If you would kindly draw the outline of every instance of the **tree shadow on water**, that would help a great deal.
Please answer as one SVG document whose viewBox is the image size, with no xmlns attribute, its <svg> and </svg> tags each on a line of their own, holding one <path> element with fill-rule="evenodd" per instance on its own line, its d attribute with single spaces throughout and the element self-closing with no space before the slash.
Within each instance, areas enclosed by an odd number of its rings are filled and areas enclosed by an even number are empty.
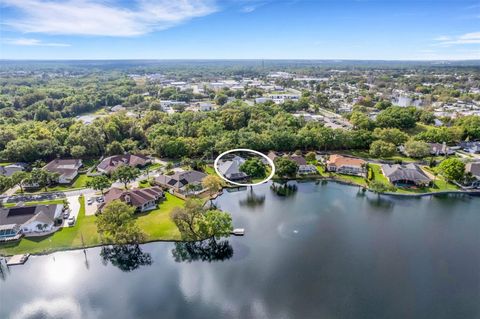
<svg viewBox="0 0 480 319">
<path fill-rule="evenodd" d="M 175 247 L 172 251 L 172 254 L 176 262 L 182 262 L 205 261 L 209 262 L 224 261 L 230 259 L 233 255 L 233 249 L 228 240 L 217 241 L 215 238 L 205 240 L 196 242 L 176 242 Z"/>
<path fill-rule="evenodd" d="M 129 245 L 118 245 L 102 247 L 100 254 L 102 260 L 105 265 L 110 261 L 112 265 L 117 267 L 121 270 L 125 272 L 129 272 L 134 270 L 142 266 L 148 266 L 152 264 L 152 259 L 150 254 L 143 252 L 138 244 L 133 244 Z"/>
<path fill-rule="evenodd" d="M 248 192 L 247 197 L 239 201 L 240 206 L 244 206 L 253 208 L 254 207 L 263 206 L 265 201 L 265 195 L 258 195 L 252 190 L 254 189 L 250 189 Z"/>
</svg>

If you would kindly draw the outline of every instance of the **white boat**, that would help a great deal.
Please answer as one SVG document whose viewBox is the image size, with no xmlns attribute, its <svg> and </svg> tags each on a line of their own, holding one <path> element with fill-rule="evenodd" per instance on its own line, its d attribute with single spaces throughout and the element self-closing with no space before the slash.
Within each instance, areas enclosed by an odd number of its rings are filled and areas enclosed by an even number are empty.
<svg viewBox="0 0 480 319">
<path fill-rule="evenodd" d="M 230 233 L 236 236 L 243 236 L 245 232 L 244 228 L 237 228 L 235 229 Z"/>
</svg>

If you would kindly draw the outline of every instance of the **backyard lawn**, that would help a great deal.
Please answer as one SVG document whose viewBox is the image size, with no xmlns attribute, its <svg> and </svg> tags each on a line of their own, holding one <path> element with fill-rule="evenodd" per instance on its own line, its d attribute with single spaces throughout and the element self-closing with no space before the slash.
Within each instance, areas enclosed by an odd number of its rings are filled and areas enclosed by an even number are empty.
<svg viewBox="0 0 480 319">
<path fill-rule="evenodd" d="M 88 174 L 79 174 L 75 180 L 72 185 L 72 188 L 85 188 L 88 181 L 92 179 L 93 178 L 86 175 Z"/>
<path fill-rule="evenodd" d="M 96 216 L 85 216 L 85 202 L 83 197 L 79 198 L 81 206 L 77 221 L 74 227 L 63 228 L 52 235 L 40 237 L 26 238 L 22 238 L 19 242 L 4 244 L 0 244 L 0 255 L 9 255 L 25 253 L 38 253 L 47 252 L 71 248 L 78 248 L 99 245 L 100 241 L 95 222 Z M 157 240 L 180 240 L 180 235 L 175 225 L 170 218 L 170 213 L 175 206 L 183 206 L 183 200 L 167 193 L 164 201 L 159 204 L 159 208 L 149 212 L 137 215 L 137 222 L 139 226 L 145 233 L 148 241 Z M 54 201 L 45 201 L 44 203 L 48 203 L 52 204 Z"/>
</svg>

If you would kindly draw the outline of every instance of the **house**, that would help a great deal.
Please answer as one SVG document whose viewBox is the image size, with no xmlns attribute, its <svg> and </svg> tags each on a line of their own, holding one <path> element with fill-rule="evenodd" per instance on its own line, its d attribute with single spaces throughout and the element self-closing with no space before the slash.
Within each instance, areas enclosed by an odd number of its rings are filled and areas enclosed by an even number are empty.
<svg viewBox="0 0 480 319">
<path fill-rule="evenodd" d="M 188 191 L 187 189 L 187 185 L 192 185 L 196 192 L 200 192 L 202 189 L 202 183 L 203 179 L 208 175 L 205 173 L 193 170 L 189 170 L 191 171 L 176 172 L 172 175 L 160 175 L 154 179 L 155 183 L 162 187 L 172 189 L 177 192 L 182 194 Z"/>
<path fill-rule="evenodd" d="M 108 174 L 112 173 L 114 170 L 123 165 L 128 165 L 132 167 L 142 167 L 152 162 L 147 156 L 141 155 L 123 154 L 125 155 L 117 155 L 108 157 L 102 160 L 102 161 L 97 167 L 97 171 Z"/>
<path fill-rule="evenodd" d="M 248 175 L 243 172 L 240 171 L 240 167 L 245 161 L 245 159 L 239 156 L 235 156 L 233 159 L 220 162 L 218 166 L 218 171 L 227 179 L 231 181 L 236 181 L 243 180 L 249 177 L 248 176 Z"/>
<path fill-rule="evenodd" d="M 27 236 L 32 235 L 37 235 L 45 233 L 49 233 L 56 230 L 56 227 L 60 226 L 63 222 L 62 215 L 64 204 L 51 204 L 49 205 L 21 206 L 6 208 L 0 208 L 0 240 L 7 240 L 18 239 L 23 235 Z"/>
<path fill-rule="evenodd" d="M 57 173 L 59 175 L 58 180 L 58 184 L 68 184 L 72 183 L 75 178 L 77 177 L 79 168 L 82 166 L 82 159 L 55 159 L 50 162 L 42 168 L 45 170 L 53 173 Z"/>
<path fill-rule="evenodd" d="M 480 142 L 464 142 L 460 143 L 461 148 L 466 152 L 474 154 L 479 153 L 480 153 Z"/>
<path fill-rule="evenodd" d="M 298 167 L 298 174 L 317 174 L 318 172 L 315 166 L 313 165 L 309 165 L 304 157 L 300 155 L 293 154 L 293 155 L 288 156 L 289 159 L 297 163 Z"/>
<path fill-rule="evenodd" d="M 26 164 L 22 163 L 14 163 L 16 164 L 11 164 L 3 166 L 0 166 L 0 175 L 2 175 L 8 177 L 12 176 L 14 172 L 25 170 Z"/>
<path fill-rule="evenodd" d="M 422 187 L 427 186 L 431 183 L 431 179 L 424 173 L 418 165 L 411 163 L 405 165 L 397 164 L 392 165 L 388 164 L 382 165 L 382 172 L 387 179 L 394 185 L 403 187 L 407 186 L 417 186 Z"/>
<path fill-rule="evenodd" d="M 107 204 L 115 200 L 119 200 L 132 206 L 135 207 L 137 212 L 143 212 L 155 209 L 159 200 L 164 197 L 163 191 L 158 187 L 150 187 L 152 188 L 135 189 L 129 190 L 125 190 L 117 188 L 112 188 L 105 193 L 104 198 L 104 203 L 101 204 L 98 209 L 101 211 L 105 206 Z"/>
<path fill-rule="evenodd" d="M 472 163 L 467 163 L 465 166 L 465 171 L 466 173 L 470 173 L 475 179 L 472 183 L 471 186 L 475 188 L 480 188 L 480 162 L 470 162 Z"/>
<path fill-rule="evenodd" d="M 366 172 L 366 166 L 367 162 L 361 159 L 342 156 L 335 154 L 329 157 L 326 164 L 327 171 L 334 172 L 342 174 L 350 175 L 365 176 Z"/>
<path fill-rule="evenodd" d="M 442 155 L 451 155 L 455 154 L 455 151 L 451 149 L 447 146 L 445 142 L 441 144 L 439 143 L 428 143 L 428 144 L 430 148 L 430 154 L 433 155 L 437 156 Z"/>
</svg>

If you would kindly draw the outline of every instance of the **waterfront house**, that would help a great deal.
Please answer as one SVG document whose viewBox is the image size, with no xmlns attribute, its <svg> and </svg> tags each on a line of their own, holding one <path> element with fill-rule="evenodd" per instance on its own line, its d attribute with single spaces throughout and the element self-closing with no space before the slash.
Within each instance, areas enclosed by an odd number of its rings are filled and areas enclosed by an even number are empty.
<svg viewBox="0 0 480 319">
<path fill-rule="evenodd" d="M 59 175 L 58 180 L 58 184 L 68 184 L 72 183 L 75 178 L 77 177 L 79 168 L 82 166 L 82 159 L 55 159 L 50 162 L 42 168 L 45 170 L 53 173 L 57 173 Z"/>
<path fill-rule="evenodd" d="M 143 212 L 155 209 L 159 200 L 165 196 L 161 188 L 157 187 L 151 187 L 149 188 L 137 189 L 125 190 L 117 188 L 112 188 L 105 193 L 104 198 L 104 203 L 101 204 L 98 209 L 101 211 L 105 206 L 107 204 L 115 200 L 119 200 L 132 206 L 136 209 L 137 212 Z"/>
<path fill-rule="evenodd" d="M 56 230 L 56 227 L 60 226 L 63 222 L 62 215 L 64 204 L 51 204 L 49 205 L 20 206 L 5 208 L 0 208 L 0 240 L 6 241 L 4 240 L 18 239 L 23 235 L 28 236 L 46 234 Z"/>
<path fill-rule="evenodd" d="M 470 173 L 475 180 L 472 182 L 471 186 L 475 188 L 480 188 L 480 162 L 470 162 L 472 163 L 467 163 L 465 166 L 465 171 L 466 173 Z"/>
<path fill-rule="evenodd" d="M 287 157 L 298 164 L 298 174 L 304 175 L 307 174 L 317 174 L 318 172 L 315 166 L 313 165 L 308 164 L 306 160 L 303 156 L 294 154 Z"/>
<path fill-rule="evenodd" d="M 160 175 L 154 179 L 155 184 L 165 188 L 171 189 L 177 192 L 182 194 L 186 193 L 189 187 L 186 186 L 191 185 L 196 194 L 203 190 L 202 183 L 203 179 L 208 175 L 205 173 L 193 170 L 188 171 L 176 172 L 172 175 Z"/>
<path fill-rule="evenodd" d="M 389 165 L 391 164 L 385 164 L 381 166 L 383 174 L 393 185 L 403 187 L 415 186 L 422 187 L 428 186 L 432 181 L 422 170 L 418 165 L 411 163 L 405 165 L 397 164 Z"/>
<path fill-rule="evenodd" d="M 240 171 L 240 167 L 245 161 L 245 159 L 239 156 L 235 156 L 233 159 L 229 160 L 222 161 L 218 163 L 218 171 L 227 179 L 233 181 L 239 181 L 248 178 L 248 175 L 245 173 Z"/>
<path fill-rule="evenodd" d="M 367 162 L 361 159 L 342 156 L 335 154 L 329 157 L 326 164 L 327 171 L 334 172 L 342 174 L 350 175 L 365 176 L 366 172 L 366 166 Z"/>
<path fill-rule="evenodd" d="M 151 159 L 143 155 L 123 154 L 125 155 L 117 155 L 108 157 L 102 160 L 102 162 L 97 166 L 97 170 L 102 173 L 109 174 L 119 167 L 123 165 L 128 165 L 132 167 L 142 167 L 150 163 L 151 163 Z"/>
</svg>

